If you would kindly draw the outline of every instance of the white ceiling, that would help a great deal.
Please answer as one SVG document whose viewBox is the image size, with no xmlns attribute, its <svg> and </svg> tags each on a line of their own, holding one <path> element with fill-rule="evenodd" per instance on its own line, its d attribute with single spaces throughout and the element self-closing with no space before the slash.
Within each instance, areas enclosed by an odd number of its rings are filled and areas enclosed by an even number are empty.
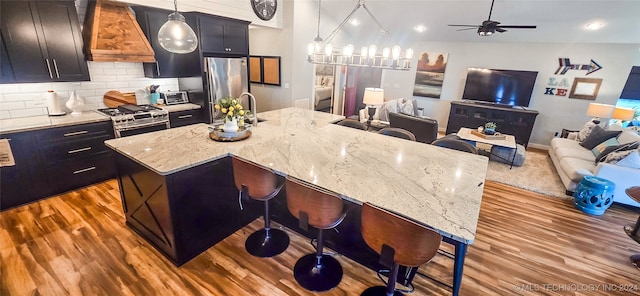
<svg viewBox="0 0 640 296">
<path fill-rule="evenodd" d="M 475 0 L 471 1 L 451 0 L 366 0 L 365 4 L 382 25 L 392 33 L 394 40 L 401 41 L 405 39 L 433 41 L 482 42 L 523 42 L 566 43 L 607 43 L 640 44 L 640 0 L 590 0 L 586 1 L 566 0 L 496 0 L 491 19 L 500 22 L 504 25 L 537 25 L 537 29 L 510 29 L 506 32 L 484 37 L 478 36 L 475 29 L 457 32 L 458 28 L 446 26 L 449 24 L 459 24 L 478 25 L 488 17 L 491 0 Z M 330 14 L 335 22 L 339 22 L 346 17 L 358 1 L 354 0 L 321 0 L 323 15 Z M 347 26 L 347 34 L 359 36 L 370 33 L 376 26 L 364 9 L 359 9 L 354 16 L 363 22 L 359 29 Z M 604 27 L 597 31 L 586 30 L 584 25 L 595 21 L 603 22 Z M 414 32 L 412 28 L 420 24 L 426 26 L 427 30 L 422 33 Z M 331 29 L 322 27 L 321 37 L 325 37 L 333 29 L 333 25 Z"/>
</svg>

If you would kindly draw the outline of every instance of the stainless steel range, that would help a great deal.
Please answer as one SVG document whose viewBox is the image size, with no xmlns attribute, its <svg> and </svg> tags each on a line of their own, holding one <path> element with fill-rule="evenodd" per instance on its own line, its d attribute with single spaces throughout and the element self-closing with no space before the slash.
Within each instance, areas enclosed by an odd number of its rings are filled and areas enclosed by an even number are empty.
<svg viewBox="0 0 640 296">
<path fill-rule="evenodd" d="M 98 111 L 111 117 L 115 135 L 117 138 L 154 131 L 162 130 L 170 128 L 168 112 L 166 111 L 151 105 L 133 105 L 127 104 L 112 108 L 98 109 Z"/>
</svg>

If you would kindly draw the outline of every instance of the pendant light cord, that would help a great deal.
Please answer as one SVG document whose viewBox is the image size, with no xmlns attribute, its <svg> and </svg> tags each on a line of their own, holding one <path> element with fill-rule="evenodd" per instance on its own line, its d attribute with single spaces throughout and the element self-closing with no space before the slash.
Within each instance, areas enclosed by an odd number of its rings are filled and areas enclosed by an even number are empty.
<svg viewBox="0 0 640 296">
<path fill-rule="evenodd" d="M 177 7 L 177 0 L 174 0 L 174 6 L 175 12 L 178 12 Z"/>
<path fill-rule="evenodd" d="M 320 30 L 320 26 L 321 8 L 321 1 L 323 0 L 319 0 L 318 3 L 318 11 L 317 28 L 317 35 L 315 39 L 313 40 L 316 42 L 322 42 L 322 39 L 319 34 Z"/>
</svg>

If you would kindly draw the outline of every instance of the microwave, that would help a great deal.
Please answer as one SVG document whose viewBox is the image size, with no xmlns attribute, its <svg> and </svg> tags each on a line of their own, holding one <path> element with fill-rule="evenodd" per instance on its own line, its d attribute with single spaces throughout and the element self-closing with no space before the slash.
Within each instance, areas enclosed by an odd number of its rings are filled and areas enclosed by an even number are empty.
<svg viewBox="0 0 640 296">
<path fill-rule="evenodd" d="M 187 103 L 189 102 L 187 92 L 185 91 L 177 91 L 175 92 L 167 92 L 161 93 L 162 98 L 163 98 L 166 105 L 174 105 Z"/>
</svg>

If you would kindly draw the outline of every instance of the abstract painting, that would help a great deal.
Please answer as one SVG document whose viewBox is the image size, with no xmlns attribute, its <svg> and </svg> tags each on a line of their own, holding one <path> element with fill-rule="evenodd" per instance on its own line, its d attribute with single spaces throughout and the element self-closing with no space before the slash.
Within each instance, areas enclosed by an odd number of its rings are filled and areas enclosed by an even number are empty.
<svg viewBox="0 0 640 296">
<path fill-rule="evenodd" d="M 418 96 L 436 98 L 440 98 L 447 61 L 448 53 L 424 52 L 419 56 L 413 93 L 414 96 Z"/>
</svg>

